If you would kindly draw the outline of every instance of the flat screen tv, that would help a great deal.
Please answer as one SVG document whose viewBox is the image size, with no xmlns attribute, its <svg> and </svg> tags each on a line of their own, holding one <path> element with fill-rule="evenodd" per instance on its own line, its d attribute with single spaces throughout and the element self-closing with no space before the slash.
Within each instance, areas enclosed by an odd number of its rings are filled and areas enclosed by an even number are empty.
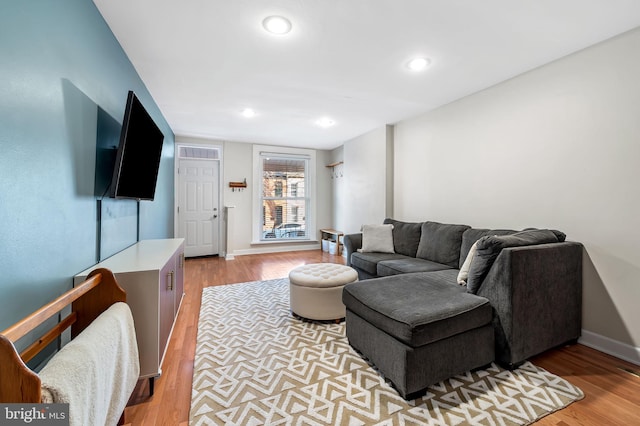
<svg viewBox="0 0 640 426">
<path fill-rule="evenodd" d="M 115 198 L 121 198 L 143 200 L 153 200 L 154 198 L 164 136 L 133 91 L 129 91 L 125 111 L 110 189 L 110 197 Z"/>
</svg>

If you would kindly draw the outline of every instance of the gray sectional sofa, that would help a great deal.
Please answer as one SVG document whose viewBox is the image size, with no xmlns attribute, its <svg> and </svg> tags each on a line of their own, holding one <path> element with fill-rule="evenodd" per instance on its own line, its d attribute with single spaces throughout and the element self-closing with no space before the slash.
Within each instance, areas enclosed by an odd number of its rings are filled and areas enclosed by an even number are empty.
<svg viewBox="0 0 640 426">
<path fill-rule="evenodd" d="M 344 236 L 347 263 L 358 272 L 360 281 L 344 287 L 343 300 L 346 307 L 346 330 L 350 344 L 373 363 L 406 399 L 410 399 L 423 393 L 429 385 L 495 361 L 509 368 L 515 368 L 530 357 L 566 343 L 576 341 L 581 331 L 582 269 L 583 249 L 581 243 L 565 241 L 564 233 L 555 230 L 529 229 L 523 231 L 478 229 L 463 225 L 433 222 L 411 223 L 389 219 L 384 222 L 392 226 L 392 250 L 361 252 L 363 233 Z M 461 267 L 467 273 L 466 284 L 459 284 Z"/>
</svg>

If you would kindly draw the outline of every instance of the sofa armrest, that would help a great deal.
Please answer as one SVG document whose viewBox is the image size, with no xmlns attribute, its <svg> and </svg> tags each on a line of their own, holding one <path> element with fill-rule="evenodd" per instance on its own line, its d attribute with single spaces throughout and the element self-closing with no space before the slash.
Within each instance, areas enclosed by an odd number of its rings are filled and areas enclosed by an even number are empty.
<svg viewBox="0 0 640 426">
<path fill-rule="evenodd" d="M 351 267 L 351 254 L 361 248 L 362 248 L 362 233 L 357 233 L 353 234 L 347 234 L 343 236 L 343 242 L 344 248 L 346 255 L 346 265 Z"/>
<path fill-rule="evenodd" d="M 582 244 L 573 242 L 563 242 L 502 249 L 478 291 L 477 295 L 488 298 L 494 309 L 494 327 L 496 331 L 496 361 L 509 366 L 516 366 L 530 357 L 578 338 L 581 333 L 582 305 L 582 268 L 583 248 Z"/>
</svg>

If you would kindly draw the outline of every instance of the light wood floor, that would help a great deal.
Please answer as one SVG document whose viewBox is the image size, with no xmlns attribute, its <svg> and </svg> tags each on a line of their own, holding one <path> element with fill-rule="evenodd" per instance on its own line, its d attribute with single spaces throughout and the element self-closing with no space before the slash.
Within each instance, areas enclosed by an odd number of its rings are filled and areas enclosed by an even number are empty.
<svg viewBox="0 0 640 426">
<path fill-rule="evenodd" d="M 286 277 L 291 269 L 302 264 L 322 262 L 345 263 L 343 258 L 316 250 L 275 254 L 241 256 L 229 261 L 216 257 L 190 259 L 186 260 L 185 279 L 185 294 L 164 361 L 162 376 L 156 380 L 154 396 L 149 397 L 148 381 L 140 381 L 126 411 L 126 424 L 137 425 L 188 425 L 193 365 L 202 287 Z M 623 370 L 640 371 L 639 367 L 578 344 L 557 350 L 553 350 L 532 359 L 533 363 L 568 380 L 583 390 L 586 398 L 544 418 L 536 425 L 640 425 L 640 378 Z"/>
</svg>

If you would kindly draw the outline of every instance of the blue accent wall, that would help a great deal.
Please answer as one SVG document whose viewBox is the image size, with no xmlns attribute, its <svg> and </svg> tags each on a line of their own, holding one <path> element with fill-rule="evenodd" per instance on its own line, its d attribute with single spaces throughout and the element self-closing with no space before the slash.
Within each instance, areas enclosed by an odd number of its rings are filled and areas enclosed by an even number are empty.
<svg viewBox="0 0 640 426">
<path fill-rule="evenodd" d="M 123 50 L 91 0 L 30 0 L 25 1 L 5 1 L 0 8 L 0 293 L 0 331 L 71 288 L 73 276 L 96 263 L 100 246 L 107 247 L 110 253 L 102 253 L 102 259 L 136 241 L 135 227 L 117 225 L 120 219 L 130 225 L 131 207 L 118 200 L 108 200 L 104 214 L 111 215 L 106 226 L 98 226 L 98 199 L 102 197 L 95 194 L 96 168 L 96 146 L 99 112 L 121 123 L 128 91 L 134 90 L 165 136 L 155 201 L 140 201 L 140 239 L 173 238 L 174 170 L 174 134 Z"/>
</svg>

